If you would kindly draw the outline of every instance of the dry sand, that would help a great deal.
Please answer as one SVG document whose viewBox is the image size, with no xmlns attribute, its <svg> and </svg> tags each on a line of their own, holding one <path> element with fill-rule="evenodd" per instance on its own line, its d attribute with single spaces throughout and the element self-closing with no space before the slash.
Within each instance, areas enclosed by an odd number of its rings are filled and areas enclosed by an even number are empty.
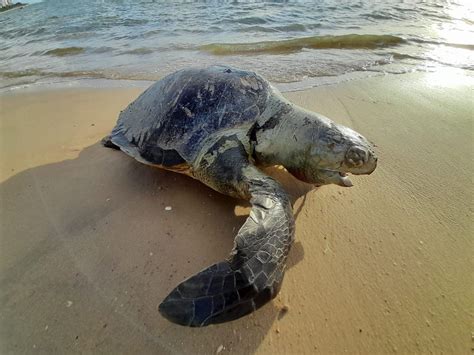
<svg viewBox="0 0 474 355">
<path fill-rule="evenodd" d="M 473 269 L 472 257 L 473 79 L 453 76 L 446 82 L 434 75 L 410 74 L 373 78 L 287 94 L 292 101 L 354 128 L 378 144 L 379 167 L 372 176 L 353 177 L 354 188 L 328 186 L 310 191 L 280 170 L 272 169 L 293 194 L 297 218 L 296 241 L 289 258 L 288 269 L 279 297 L 252 315 L 230 323 L 199 329 L 184 328 L 165 321 L 156 310 L 159 303 L 180 280 L 223 258 L 230 252 L 234 235 L 245 218 L 245 204 L 218 194 L 188 177 L 144 166 L 119 152 L 103 148 L 97 143 L 113 126 L 118 112 L 140 93 L 138 89 L 68 89 L 60 91 L 20 92 L 0 95 L 1 115 L 1 164 L 0 353 L 191 353 L 195 354 L 232 353 L 435 353 L 470 354 L 472 345 Z"/>
</svg>

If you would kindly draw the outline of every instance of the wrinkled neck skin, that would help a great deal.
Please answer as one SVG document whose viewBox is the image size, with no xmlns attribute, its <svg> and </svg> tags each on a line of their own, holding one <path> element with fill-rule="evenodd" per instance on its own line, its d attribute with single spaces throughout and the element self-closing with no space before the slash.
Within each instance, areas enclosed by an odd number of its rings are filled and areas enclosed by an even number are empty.
<svg viewBox="0 0 474 355">
<path fill-rule="evenodd" d="M 325 116 L 309 111 L 292 104 L 281 96 L 276 100 L 268 105 L 272 109 L 265 118 L 266 111 L 263 113 L 255 134 L 256 140 L 254 154 L 257 163 L 265 166 L 282 165 L 291 173 L 300 180 L 316 185 L 335 184 L 342 186 L 352 186 L 348 173 L 359 175 L 372 173 L 376 169 L 377 160 L 372 144 L 363 136 L 347 127 L 337 124 Z"/>
</svg>

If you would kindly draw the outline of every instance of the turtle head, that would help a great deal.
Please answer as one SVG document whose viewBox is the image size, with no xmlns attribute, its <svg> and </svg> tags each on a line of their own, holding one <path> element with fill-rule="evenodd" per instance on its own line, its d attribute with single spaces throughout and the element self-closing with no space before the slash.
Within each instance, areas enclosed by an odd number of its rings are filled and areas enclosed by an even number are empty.
<svg viewBox="0 0 474 355">
<path fill-rule="evenodd" d="M 299 160 L 297 166 L 289 167 L 288 170 L 299 179 L 318 186 L 328 184 L 335 184 L 348 187 L 353 185 L 347 174 L 359 175 L 364 174 L 371 174 L 375 169 L 377 165 L 377 157 L 374 151 L 372 144 L 364 137 L 350 128 L 337 124 L 326 118 L 318 115 L 312 120 L 312 124 L 306 126 L 306 132 L 300 131 L 303 141 L 308 143 L 303 145 L 306 150 L 303 154 L 303 160 Z"/>
<path fill-rule="evenodd" d="M 293 105 L 284 99 L 278 97 L 284 108 L 259 127 L 255 134 L 255 156 L 257 163 L 264 165 L 282 165 L 293 175 L 302 181 L 316 185 L 335 184 L 342 186 L 353 186 L 348 174 L 360 175 L 365 174 L 371 174 L 377 166 L 377 158 L 372 144 L 362 135 L 347 127 L 336 123 L 324 116 Z"/>
</svg>

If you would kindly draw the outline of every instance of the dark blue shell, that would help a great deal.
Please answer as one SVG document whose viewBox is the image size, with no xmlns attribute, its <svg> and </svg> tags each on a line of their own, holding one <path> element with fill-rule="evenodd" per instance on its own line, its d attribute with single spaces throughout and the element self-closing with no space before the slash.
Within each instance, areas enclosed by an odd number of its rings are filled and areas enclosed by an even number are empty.
<svg viewBox="0 0 474 355">
<path fill-rule="evenodd" d="M 154 164 L 170 166 L 185 162 L 192 164 L 200 150 L 205 139 L 216 133 L 241 127 L 249 129 L 265 109 L 271 90 L 268 82 L 255 73 L 222 66 L 215 66 L 203 69 L 187 69 L 176 72 L 156 82 L 127 107 L 120 115 L 116 126 L 111 135 L 112 142 L 137 159 Z"/>
</svg>

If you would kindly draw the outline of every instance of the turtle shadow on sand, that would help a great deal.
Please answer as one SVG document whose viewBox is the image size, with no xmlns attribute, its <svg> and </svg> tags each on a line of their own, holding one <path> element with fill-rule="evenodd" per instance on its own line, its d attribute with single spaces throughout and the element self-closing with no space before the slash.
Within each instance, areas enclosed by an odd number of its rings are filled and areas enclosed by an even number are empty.
<svg viewBox="0 0 474 355">
<path fill-rule="evenodd" d="M 98 143 L 82 150 L 77 158 L 28 169 L 19 173 L 0 184 L 0 197 L 7 208 L 2 208 L 2 238 L 5 246 L 0 262 L 0 305 L 3 310 L 2 352 L 30 351 L 33 347 L 51 352 L 90 351 L 120 352 L 213 353 L 221 345 L 247 353 L 254 352 L 278 318 L 281 305 L 277 298 L 253 314 L 235 321 L 202 329 L 182 327 L 171 323 L 159 315 L 157 306 L 176 284 L 210 264 L 225 259 L 232 248 L 233 239 L 246 217 L 234 215 L 235 206 L 241 202 L 218 193 L 188 177 L 143 165 L 118 152 L 106 149 Z M 299 183 L 285 172 L 274 168 L 271 173 L 286 184 L 294 202 L 311 188 Z M 301 243 L 296 242 L 291 250 L 287 266 L 291 267 L 303 259 L 304 253 Z"/>
</svg>

